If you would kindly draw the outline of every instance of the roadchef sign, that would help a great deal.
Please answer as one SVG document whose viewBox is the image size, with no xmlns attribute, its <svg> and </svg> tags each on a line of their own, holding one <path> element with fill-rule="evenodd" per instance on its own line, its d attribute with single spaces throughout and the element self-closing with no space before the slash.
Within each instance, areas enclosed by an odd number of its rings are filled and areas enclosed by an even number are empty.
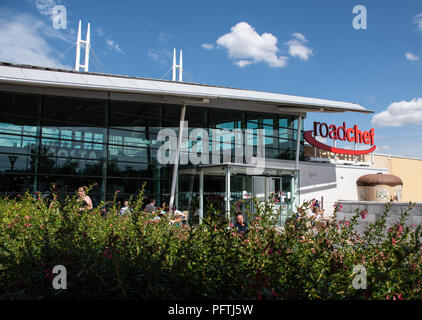
<svg viewBox="0 0 422 320">
<path fill-rule="evenodd" d="M 334 125 L 327 125 L 326 123 L 314 122 L 313 125 L 314 130 L 304 131 L 304 139 L 310 144 L 320 149 L 339 154 L 354 155 L 361 155 L 373 152 L 377 148 L 374 144 L 374 130 L 373 128 L 368 131 L 363 131 L 359 130 L 357 125 L 347 129 L 345 121 L 342 126 L 337 127 Z M 371 148 L 363 150 L 354 150 L 338 148 L 329 146 L 315 139 L 318 135 L 324 138 L 329 138 L 335 140 L 346 141 L 357 143 L 361 143 L 372 146 Z"/>
</svg>

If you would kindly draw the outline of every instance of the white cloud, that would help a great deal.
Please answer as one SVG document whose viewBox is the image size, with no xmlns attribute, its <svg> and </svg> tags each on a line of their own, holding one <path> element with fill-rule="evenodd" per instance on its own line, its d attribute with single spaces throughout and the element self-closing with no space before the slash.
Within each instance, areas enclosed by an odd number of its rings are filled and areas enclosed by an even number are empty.
<svg viewBox="0 0 422 320">
<path fill-rule="evenodd" d="M 169 41 L 169 40 L 173 39 L 173 36 L 172 35 L 165 32 L 161 32 L 158 37 L 158 39 L 157 39 L 160 44 L 162 44 Z"/>
<path fill-rule="evenodd" d="M 53 11 L 53 9 L 57 4 L 58 6 L 58 2 L 54 0 L 35 0 L 35 5 L 37 9 L 42 15 L 51 16 Z"/>
<path fill-rule="evenodd" d="M 386 110 L 374 115 L 372 119 L 371 123 L 380 127 L 396 127 L 405 125 L 418 124 L 422 123 L 422 98 L 415 98 L 410 101 L 405 101 L 395 102 L 389 105 Z"/>
<path fill-rule="evenodd" d="M 112 40 L 111 36 L 106 33 L 101 27 L 97 27 L 95 31 L 97 35 L 103 38 L 105 38 L 104 39 L 109 50 L 114 50 L 122 54 L 126 54 L 125 53 L 121 48 L 120 45 L 113 40 Z"/>
<path fill-rule="evenodd" d="M 308 41 L 303 34 L 299 33 L 293 33 L 292 36 L 303 42 L 306 42 L 304 43 L 308 42 Z"/>
<path fill-rule="evenodd" d="M 100 36 L 104 36 L 105 35 L 103 30 L 99 27 L 96 29 L 96 33 Z"/>
<path fill-rule="evenodd" d="M 229 57 L 234 60 L 235 64 L 241 67 L 255 63 L 263 62 L 267 63 L 270 67 L 285 67 L 288 58 L 284 56 L 277 56 L 278 49 L 277 46 L 277 38 L 269 33 L 258 34 L 252 26 L 245 22 L 240 22 L 231 28 L 231 32 L 219 37 L 217 40 L 218 45 L 227 49 Z"/>
<path fill-rule="evenodd" d="M 378 151 L 383 151 L 381 150 L 387 151 L 391 149 L 392 148 L 388 145 L 380 145 L 382 146 L 377 146 Z"/>
<path fill-rule="evenodd" d="M 111 39 L 106 39 L 106 43 L 109 48 L 110 49 L 114 50 L 120 53 L 124 54 L 124 52 L 120 47 L 120 45 L 115 42 Z"/>
<path fill-rule="evenodd" d="M 159 63 L 162 67 L 168 67 L 169 63 L 171 63 L 172 59 L 172 54 L 171 52 L 167 50 L 155 49 L 150 49 L 148 52 L 148 56 Z"/>
<path fill-rule="evenodd" d="M 420 31 L 422 32 L 422 13 L 421 13 L 417 15 L 416 15 L 414 19 L 414 22 L 419 30 Z"/>
<path fill-rule="evenodd" d="M 64 65 L 57 60 L 59 54 L 47 41 L 48 38 L 68 40 L 67 36 L 58 32 L 44 22 L 30 15 L 24 14 L 13 15 L 8 12 L 6 16 L 0 17 L 0 60 L 18 64 L 28 64 L 38 66 L 57 68 L 65 68 L 70 69 L 71 67 Z"/>
<path fill-rule="evenodd" d="M 212 44 L 205 43 L 201 45 L 201 47 L 207 50 L 212 50 L 214 47 L 214 45 Z"/>
<path fill-rule="evenodd" d="M 405 55 L 406 59 L 410 61 L 416 61 L 420 60 L 420 58 L 412 53 L 408 52 Z"/>
<path fill-rule="evenodd" d="M 253 63 L 252 61 L 248 60 L 237 60 L 239 61 L 235 61 L 235 64 L 242 68 Z"/>
<path fill-rule="evenodd" d="M 293 33 L 292 36 L 296 38 L 289 41 L 285 43 L 289 48 L 289 54 L 293 57 L 297 57 L 302 60 L 307 61 L 312 54 L 313 56 L 313 49 L 311 49 L 304 44 L 308 42 L 304 35 L 300 33 Z"/>
</svg>

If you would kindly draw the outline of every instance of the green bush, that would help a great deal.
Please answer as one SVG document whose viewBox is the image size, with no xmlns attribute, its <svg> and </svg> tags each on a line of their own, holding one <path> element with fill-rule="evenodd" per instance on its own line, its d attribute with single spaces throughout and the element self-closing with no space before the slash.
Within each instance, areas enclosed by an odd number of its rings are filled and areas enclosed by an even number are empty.
<svg viewBox="0 0 422 320">
<path fill-rule="evenodd" d="M 420 238 L 421 228 L 403 227 L 411 206 L 402 216 L 401 221 L 388 230 L 385 224 L 390 204 L 386 205 L 384 216 L 375 223 L 361 236 L 353 228 L 360 216 L 364 217 L 367 212 L 357 210 L 352 221 L 328 222 L 325 226 L 306 215 L 309 203 L 304 203 L 289 219 L 281 230 L 274 227 L 273 203 L 269 201 L 264 207 L 257 206 L 254 216 L 247 214 L 250 226 L 248 234 L 238 234 L 225 217 L 214 210 L 209 210 L 202 224 L 191 228 L 170 225 L 168 216 L 154 223 L 151 216 L 141 211 L 143 196 L 141 192 L 133 202 L 133 214 L 120 217 L 117 205 L 102 203 L 97 209 L 79 211 L 76 197 L 50 202 L 39 196 L 25 195 L 19 199 L 0 198 L 0 299 L 240 299 L 421 299 L 422 262 Z M 54 265 L 64 265 L 67 271 L 67 290 L 57 290 L 52 287 Z M 358 264 L 365 266 L 367 275 L 367 289 L 355 290 L 352 284 L 354 278 L 353 267 Z M 341 209 L 336 206 L 335 215 Z"/>
</svg>

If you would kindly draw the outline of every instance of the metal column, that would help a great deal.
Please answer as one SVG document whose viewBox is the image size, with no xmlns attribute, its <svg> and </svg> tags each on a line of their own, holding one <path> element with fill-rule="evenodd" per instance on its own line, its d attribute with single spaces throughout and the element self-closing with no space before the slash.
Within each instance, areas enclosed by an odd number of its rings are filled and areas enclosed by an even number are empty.
<svg viewBox="0 0 422 320">
<path fill-rule="evenodd" d="M 299 168 L 299 164 L 300 146 L 300 142 L 301 130 L 302 120 L 302 116 L 299 116 L 298 121 L 297 139 L 296 154 L 296 162 L 295 167 L 297 171 Z"/>
<path fill-rule="evenodd" d="M 225 186 L 226 192 L 225 211 L 228 218 L 229 220 L 230 218 L 230 187 L 230 168 L 228 165 L 226 169 Z"/>
<path fill-rule="evenodd" d="M 199 223 L 202 223 L 203 217 L 203 211 L 204 207 L 203 200 L 203 193 L 204 187 L 203 189 L 204 183 L 204 175 L 203 170 L 200 170 L 199 181 Z"/>
<path fill-rule="evenodd" d="M 176 152 L 175 157 L 173 174 L 171 187 L 171 191 L 169 205 L 170 209 L 172 209 L 174 205 L 174 201 L 176 185 L 178 173 L 178 168 L 180 152 L 180 148 L 182 140 L 184 127 L 185 114 L 186 110 L 186 103 L 185 101 L 181 110 L 179 129 L 178 138 L 178 142 L 176 148 Z"/>
</svg>

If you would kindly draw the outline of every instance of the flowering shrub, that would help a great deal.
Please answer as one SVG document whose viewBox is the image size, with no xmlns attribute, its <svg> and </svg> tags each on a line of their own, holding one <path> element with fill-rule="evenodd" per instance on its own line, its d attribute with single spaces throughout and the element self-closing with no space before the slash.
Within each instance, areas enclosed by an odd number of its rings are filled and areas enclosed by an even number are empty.
<svg viewBox="0 0 422 320">
<path fill-rule="evenodd" d="M 67 198 L 60 202 L 26 195 L 19 199 L 0 198 L 0 299 L 15 299 L 203 299 L 418 299 L 422 297 L 421 288 L 422 270 L 420 228 L 408 227 L 404 224 L 411 208 L 402 215 L 401 220 L 390 229 L 385 228 L 389 207 L 387 203 L 384 215 L 361 236 L 353 230 L 359 218 L 366 219 L 367 212 L 357 210 L 355 216 L 349 221 L 320 222 L 306 214 L 310 203 L 304 203 L 286 222 L 285 227 L 281 230 L 274 227 L 274 205 L 270 202 L 258 207 L 254 217 L 248 214 L 249 230 L 248 234 L 238 234 L 224 215 L 214 210 L 209 210 L 202 224 L 191 228 L 169 225 L 170 217 L 152 221 L 152 215 L 141 212 L 143 197 L 142 192 L 133 202 L 132 214 L 123 217 L 118 214 L 119 208 L 114 204 L 101 204 L 97 209 L 80 211 L 76 198 Z M 52 287 L 52 281 L 56 275 L 51 272 L 55 265 L 64 265 L 67 271 L 67 290 L 57 290 Z M 365 265 L 367 276 L 367 290 L 357 290 L 352 286 L 354 265 Z"/>
</svg>

